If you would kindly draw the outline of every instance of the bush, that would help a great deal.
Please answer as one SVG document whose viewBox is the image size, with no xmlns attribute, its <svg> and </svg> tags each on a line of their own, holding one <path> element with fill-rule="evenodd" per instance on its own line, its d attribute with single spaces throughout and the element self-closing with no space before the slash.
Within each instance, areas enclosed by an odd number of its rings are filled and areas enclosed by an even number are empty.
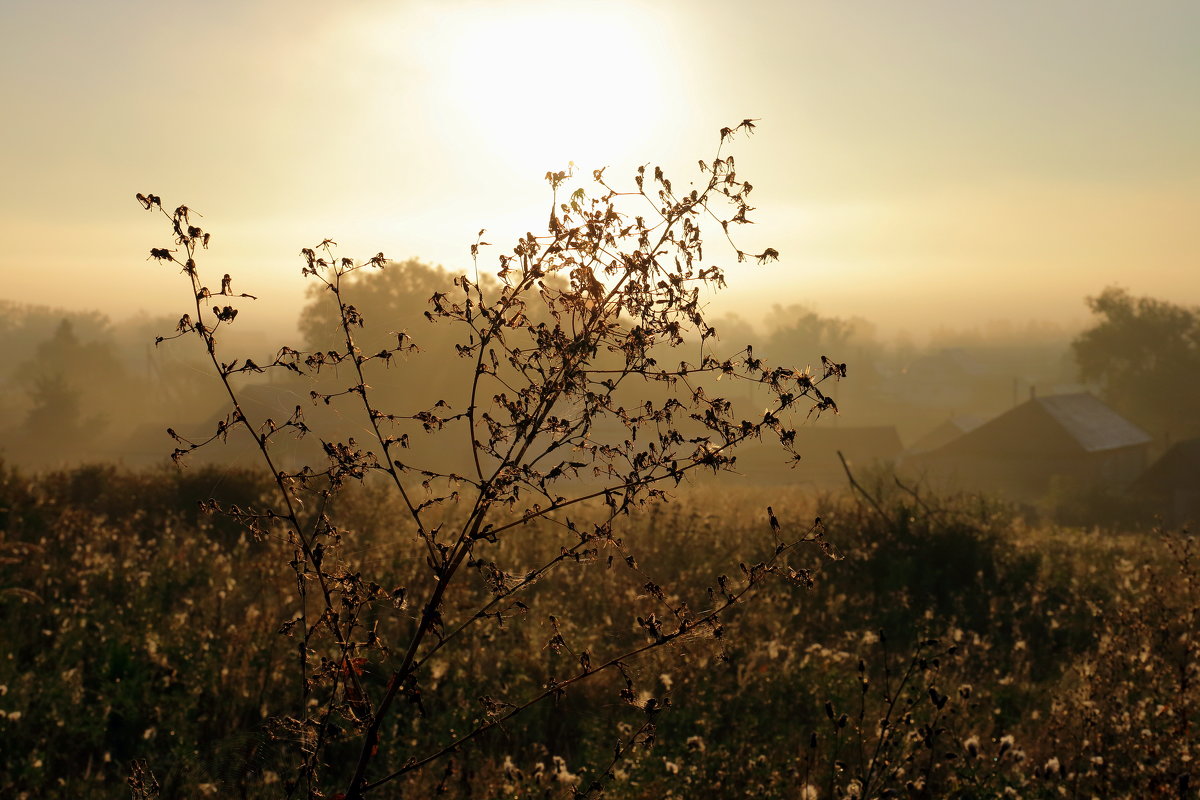
<svg viewBox="0 0 1200 800">
<path fill-rule="evenodd" d="M 606 725 L 624 716 L 629 731 L 618 751 L 623 756 L 651 741 L 670 695 L 641 689 L 630 663 L 653 651 L 723 635 L 722 617 L 771 577 L 806 587 L 810 574 L 787 563 L 799 545 L 811 542 L 830 554 L 820 525 L 785 527 L 769 512 L 772 541 L 753 546 L 733 575 L 707 576 L 708 590 L 666 587 L 656 568 L 621 532 L 627 517 L 644 513 L 694 472 L 728 470 L 737 445 L 766 436 L 794 457 L 794 413 L 837 411 L 819 384 L 846 376 L 846 366 L 822 355 L 822 372 L 768 366 L 748 347 L 730 358 L 713 350 L 715 331 L 704 318 L 701 289 L 723 287 L 724 272 L 703 262 L 702 226 L 716 219 L 725 238 L 748 218 L 751 184 L 737 177 L 733 157 L 701 161 L 698 187 L 677 191 L 661 169 L 639 169 L 628 189 L 619 192 L 599 170 L 592 175 L 599 197 L 579 188 L 561 201 L 572 175 L 546 173 L 554 198 L 546 234 L 528 234 L 499 260 L 495 281 L 461 275 L 431 298 L 426 317 L 458 331 L 452 351 L 435 355 L 463 366 L 459 396 L 416 407 L 382 408 L 373 376 L 419 351 L 420 343 L 406 330 L 393 331 L 385 347 L 365 346 L 366 317 L 351 297 L 361 271 L 389 266 L 382 253 L 362 262 L 337 256 L 330 240 L 302 251 L 303 271 L 334 304 L 339 343 L 310 353 L 283 346 L 268 364 L 223 355 L 218 336 L 240 314 L 229 274 L 215 291 L 204 282 L 196 260 L 211 240 L 185 205 L 167 213 L 156 195 L 137 195 L 144 209 L 161 211 L 172 226 L 174 247 L 152 248 L 151 258 L 182 268 L 194 303 L 171 338 L 199 339 L 231 401 L 229 413 L 210 433 L 176 437 L 176 460 L 233 434 L 251 439 L 278 491 L 270 505 L 208 504 L 244 524 L 256 537 L 286 541 L 297 588 L 297 614 L 282 627 L 298 651 L 299 708 L 273 719 L 275 736 L 295 743 L 299 764 L 284 785 L 314 797 L 337 785 L 352 799 L 399 780 L 420 793 L 441 786 L 460 770 L 457 754 L 492 731 L 513 730 L 518 718 L 545 721 L 544 742 L 570 740 L 550 703 L 587 713 L 615 696 L 627 710 L 600 714 Z M 276 453 L 285 436 L 310 434 L 310 420 L 300 405 L 285 419 L 251 419 L 243 379 L 269 370 L 324 377 L 309 390 L 314 403 L 360 414 L 358 439 L 321 433 L 326 465 L 290 467 Z M 376 478 L 393 490 L 403 513 L 390 521 L 405 552 L 401 568 L 388 572 L 363 556 L 339 514 L 345 485 Z M 566 568 L 578 566 L 589 581 L 616 581 L 623 589 L 571 619 L 540 604 L 544 580 L 573 581 Z M 745 418 L 717 390 L 721 379 L 764 387 L 771 399 L 766 412 Z M 442 687 L 450 669 L 475 669 L 469 700 Z M 533 674 L 509 662 L 519 647 L 547 653 Z M 585 791 L 603 794 L 611 767 L 594 771 Z M 737 259 L 765 263 L 779 256 L 771 247 L 753 256 L 733 246 Z M 752 123 L 721 131 L 721 146 Z M 530 616 L 543 622 L 541 629 L 515 623 Z M 511 550 L 512 538 L 537 543 Z"/>
</svg>

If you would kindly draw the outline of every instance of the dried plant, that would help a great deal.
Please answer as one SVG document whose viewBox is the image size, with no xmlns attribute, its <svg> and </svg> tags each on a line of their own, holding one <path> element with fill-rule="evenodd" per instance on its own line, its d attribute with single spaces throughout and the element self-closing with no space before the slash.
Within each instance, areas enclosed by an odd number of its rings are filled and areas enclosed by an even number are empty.
<svg viewBox="0 0 1200 800">
<path fill-rule="evenodd" d="M 390 267 L 382 253 L 361 262 L 338 256 L 330 239 L 302 251 L 304 276 L 319 283 L 337 308 L 342 346 L 317 353 L 282 347 L 269 363 L 226 356 L 219 346 L 222 330 L 237 321 L 241 299 L 227 273 L 212 290 L 196 262 L 211 240 L 186 205 L 167 212 L 157 195 L 137 195 L 144 209 L 161 212 L 171 222 L 173 244 L 149 251 L 153 260 L 183 269 L 193 300 L 170 339 L 199 339 L 229 399 L 229 413 L 214 429 L 191 439 L 171 429 L 177 462 L 201 447 L 248 433 L 278 490 L 273 506 L 250 508 L 209 503 L 211 509 L 235 518 L 260 537 L 287 542 L 297 593 L 297 614 L 280 631 L 294 640 L 301 691 L 298 711 L 274 718 L 274 732 L 300 750 L 296 775 L 284 786 L 313 798 L 338 785 L 346 798 L 360 798 L 394 782 L 428 776 L 442 789 L 457 771 L 455 753 L 524 712 L 596 682 L 612 681 L 618 696 L 642 719 L 616 749 L 613 763 L 575 793 L 596 798 L 624 754 L 653 742 L 656 720 L 671 701 L 639 692 L 632 663 L 652 650 L 690 647 L 722 636 L 722 615 L 771 577 L 805 587 L 812 575 L 787 563 L 797 545 L 813 545 L 832 557 L 820 523 L 796 528 L 769 514 L 770 541 L 763 537 L 760 557 L 744 560 L 736 577 L 716 576 L 707 590 L 664 588 L 621 535 L 621 518 L 662 501 L 694 473 L 735 469 L 735 448 L 746 440 L 774 439 L 792 460 L 797 422 L 837 408 L 819 384 L 846 376 L 846 366 L 822 355 L 820 371 L 765 365 L 749 347 L 727 358 L 713 350 L 716 331 L 705 321 L 702 290 L 725 286 L 721 268 L 704 265 L 702 228 L 716 224 L 739 261 L 772 262 L 775 249 L 749 254 L 733 244 L 732 229 L 749 222 L 751 184 L 739 178 L 724 145 L 755 122 L 723 129 L 715 158 L 699 162 L 700 181 L 682 191 L 659 169 L 639 168 L 628 190 L 617 189 L 600 169 L 592 174 L 597 197 L 580 188 L 566 196 L 570 173 L 546 173 L 553 197 L 547 232 L 527 234 L 499 259 L 495 281 L 460 276 L 429 300 L 428 320 L 461 331 L 453 354 L 465 367 L 469 391 L 426 408 L 382 409 L 373 401 L 374 372 L 402 362 L 421 345 L 405 331 L 379 352 L 363 352 L 358 343 L 366 322 L 349 295 L 355 272 Z M 569 565 L 624 573 L 639 590 L 624 610 L 637 633 L 611 633 L 622 599 L 593 619 L 564 620 L 547 613 L 549 672 L 538 686 L 519 694 L 480 675 L 477 707 L 465 716 L 438 697 L 434 668 L 454 646 L 533 616 L 537 584 Z M 344 485 L 382 477 L 399 499 L 407 517 L 393 522 L 420 555 L 410 575 L 369 575 L 347 544 L 354 538 L 338 521 L 338 496 Z M 326 377 L 311 393 L 312 403 L 361 413 L 367 441 L 312 432 L 301 405 L 285 419 L 251 419 L 242 400 L 246 379 L 271 370 Z M 277 457 L 275 444 L 288 435 L 320 437 L 326 464 L 291 468 Z M 747 419 L 713 388 L 722 380 L 748 382 L 769 393 L 770 405 Z M 533 566 L 506 562 L 504 542 L 520 534 L 544 538 L 544 560 Z M 460 469 L 422 463 L 420 454 L 455 449 L 467 454 Z M 492 660 L 502 665 L 505 655 L 498 641 Z M 426 721 L 441 709 L 448 722 Z M 340 388 L 326 390 L 331 371 Z M 470 248 L 476 261 L 486 241 Z"/>
</svg>

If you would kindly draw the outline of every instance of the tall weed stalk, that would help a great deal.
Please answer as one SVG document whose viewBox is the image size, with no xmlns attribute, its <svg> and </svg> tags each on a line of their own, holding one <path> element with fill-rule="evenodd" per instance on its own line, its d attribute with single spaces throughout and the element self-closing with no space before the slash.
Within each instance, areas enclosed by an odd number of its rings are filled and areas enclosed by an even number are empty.
<svg viewBox="0 0 1200 800">
<path fill-rule="evenodd" d="M 472 246 L 476 277 L 460 276 L 430 298 L 427 319 L 460 331 L 453 353 L 468 375 L 468 391 L 423 408 L 380 409 L 371 386 L 379 372 L 419 350 L 419 338 L 398 330 L 390 347 L 367 353 L 357 344 L 366 322 L 351 297 L 356 272 L 390 267 L 382 252 L 362 262 L 339 256 L 331 239 L 302 251 L 302 274 L 319 285 L 337 308 L 341 343 L 336 349 L 308 352 L 282 346 L 268 363 L 226 356 L 218 344 L 249 294 L 236 292 L 227 273 L 214 290 L 197 263 L 211 239 L 187 205 L 167 211 L 158 195 L 137 195 L 144 209 L 161 213 L 171 226 L 172 245 L 151 249 L 153 260 L 182 269 L 192 298 L 171 339 L 199 339 L 230 406 L 215 429 L 190 438 L 172 430 L 176 460 L 233 436 L 250 437 L 277 491 L 267 506 L 209 504 L 261 536 L 285 541 L 296 586 L 296 613 L 279 631 L 292 639 L 299 690 L 296 710 L 274 718 L 274 734 L 295 743 L 297 771 L 285 784 L 289 795 L 319 796 L 336 787 L 355 800 L 402 781 L 441 790 L 461 768 L 456 753 L 523 713 L 604 681 L 637 717 L 608 765 L 575 791 L 599 797 L 621 757 L 654 741 L 656 721 L 672 700 L 640 691 L 632 664 L 649 652 L 723 636 L 722 616 L 771 577 L 806 587 L 811 573 L 787 563 L 796 548 L 809 544 L 832 556 L 821 526 L 784 524 L 769 510 L 770 539 L 744 544 L 755 553 L 707 587 L 665 588 L 621 536 L 622 518 L 663 501 L 694 472 L 733 470 L 738 444 L 773 438 L 793 460 L 796 422 L 837 408 L 820 384 L 845 377 L 846 366 L 822 355 L 820 371 L 766 365 L 748 346 L 731 357 L 716 354 L 715 331 L 705 319 L 702 291 L 724 287 L 724 272 L 704 262 L 702 229 L 720 231 L 739 261 L 772 262 L 774 248 L 753 255 L 738 248 L 730 233 L 749 220 L 751 184 L 739 178 L 725 145 L 736 133 L 753 131 L 754 120 L 721 131 L 720 148 L 688 188 L 677 188 L 661 169 L 638 168 L 630 187 L 618 188 L 599 169 L 593 173 L 594 198 L 583 187 L 567 194 L 572 174 L 546 173 L 553 198 L 546 232 L 526 235 L 499 258 L 494 280 L 478 277 L 482 238 Z M 533 616 L 544 621 L 548 671 L 533 685 L 479 678 L 476 708 L 464 711 L 438 695 L 435 666 L 482 629 L 500 630 Z M 409 575 L 370 575 L 349 546 L 354 534 L 339 524 L 337 498 L 344 484 L 384 479 L 405 511 L 394 527 L 413 549 L 416 567 Z M 301 404 L 285 419 L 252 419 L 243 400 L 247 380 L 268 371 L 333 376 L 340 385 L 311 390 L 312 403 L 361 414 L 362 441 L 312 431 Z M 623 572 L 639 591 L 586 619 L 567 620 L 535 608 L 536 586 L 569 565 Z M 319 436 L 326 463 L 292 468 L 275 454 L 282 437 Z M 744 416 L 720 390 L 719 381 L 752 383 L 770 396 L 766 410 Z M 521 536 L 546 537 L 545 559 L 534 565 L 506 562 L 503 542 Z M 506 655 L 499 645 L 489 658 L 502 666 Z M 430 457 L 461 452 L 460 460 Z"/>
</svg>

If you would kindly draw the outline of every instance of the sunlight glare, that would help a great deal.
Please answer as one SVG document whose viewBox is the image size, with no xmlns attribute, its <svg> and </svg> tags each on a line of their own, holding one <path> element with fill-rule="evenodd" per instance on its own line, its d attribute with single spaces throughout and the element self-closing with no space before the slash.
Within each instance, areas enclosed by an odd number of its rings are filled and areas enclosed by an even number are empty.
<svg viewBox="0 0 1200 800">
<path fill-rule="evenodd" d="M 436 38 L 446 47 L 440 62 L 448 66 L 441 77 L 443 98 L 459 119 L 462 145 L 490 151 L 516 174 L 565 169 L 569 160 L 589 170 L 638 156 L 670 107 L 663 95 L 658 49 L 649 29 L 655 21 L 611 3 L 601 7 L 568 4 L 535 4 L 516 10 L 509 3 L 502 9 L 478 5 L 470 15 L 458 14 L 444 22 L 452 28 Z"/>
</svg>

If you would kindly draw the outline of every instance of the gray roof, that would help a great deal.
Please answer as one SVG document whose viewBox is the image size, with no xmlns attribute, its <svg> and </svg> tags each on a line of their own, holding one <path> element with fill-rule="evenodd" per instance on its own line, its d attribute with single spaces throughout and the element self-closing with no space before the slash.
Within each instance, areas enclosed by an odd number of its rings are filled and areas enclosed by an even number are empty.
<svg viewBox="0 0 1200 800">
<path fill-rule="evenodd" d="M 1150 443 L 1153 438 L 1140 428 L 1127 420 L 1090 393 L 1076 393 L 1035 398 L 1032 402 L 1036 403 L 1064 429 L 1085 451 L 1094 452 Z"/>
</svg>

